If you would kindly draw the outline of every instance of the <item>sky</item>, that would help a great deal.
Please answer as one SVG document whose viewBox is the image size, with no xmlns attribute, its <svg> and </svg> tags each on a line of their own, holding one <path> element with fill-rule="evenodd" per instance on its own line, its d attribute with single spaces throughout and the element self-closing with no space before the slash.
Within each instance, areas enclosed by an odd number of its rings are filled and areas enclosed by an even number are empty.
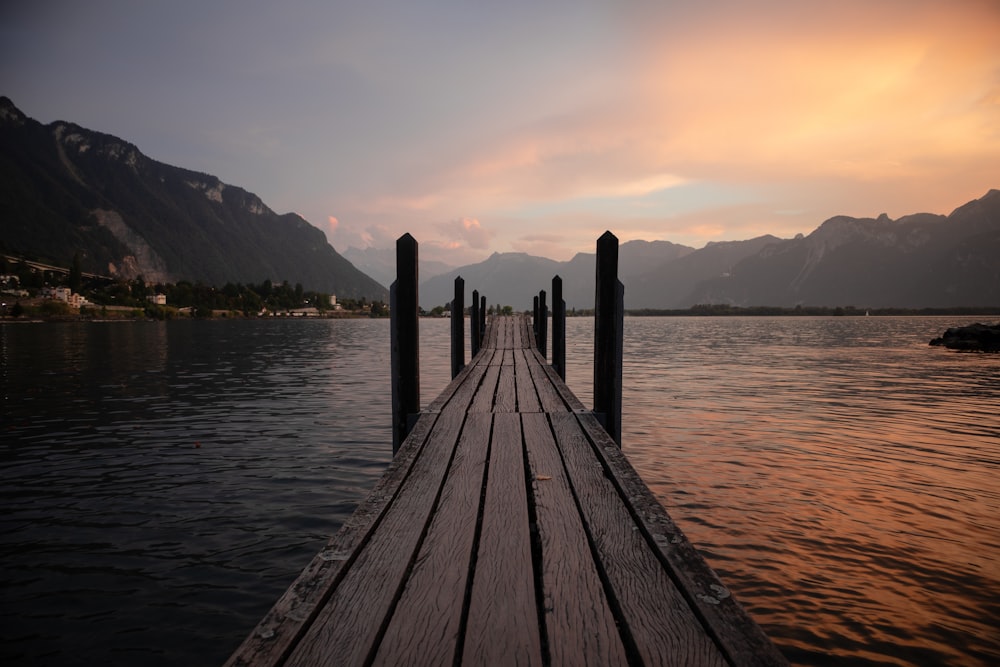
<svg viewBox="0 0 1000 667">
<path fill-rule="evenodd" d="M 918 212 L 946 213 L 1000 185 L 1000 0 L 699 0 L 506 0 L 502 3 L 467 0 L 286 0 L 280 3 L 256 0 L 3 0 L 0 4 L 0 91 L 29 116 L 44 123 L 63 120 L 121 137 L 155 160 L 209 174 L 252 192 L 278 213 L 295 212 L 325 232 L 334 247 L 389 247 L 406 231 L 420 242 L 420 256 L 456 266 L 480 261 L 493 252 L 526 252 L 562 261 L 593 249 L 599 235 L 610 229 L 622 240 L 665 240 L 700 248 L 709 242 L 807 234 L 832 215 L 897 217 Z"/>
</svg>

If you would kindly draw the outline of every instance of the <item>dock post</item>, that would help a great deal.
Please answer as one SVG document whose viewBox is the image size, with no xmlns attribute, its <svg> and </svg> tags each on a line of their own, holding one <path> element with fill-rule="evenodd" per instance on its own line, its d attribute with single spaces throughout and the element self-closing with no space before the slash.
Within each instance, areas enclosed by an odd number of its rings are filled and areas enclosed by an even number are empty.
<svg viewBox="0 0 1000 667">
<path fill-rule="evenodd" d="M 472 300 L 470 314 L 471 355 L 474 358 L 480 349 L 481 334 L 480 336 L 479 300 L 478 290 L 474 290 L 472 294 Z"/>
<path fill-rule="evenodd" d="M 534 339 L 535 348 L 538 349 L 539 315 L 539 298 L 536 294 L 533 299 L 532 329 L 532 332 Z"/>
<path fill-rule="evenodd" d="M 451 375 L 453 380 L 465 366 L 464 357 L 464 281 L 459 275 L 454 282 L 454 294 L 451 306 Z"/>
<path fill-rule="evenodd" d="M 552 281 L 552 365 L 562 380 L 565 381 L 565 303 L 562 297 L 562 278 L 556 274 Z"/>
<path fill-rule="evenodd" d="M 594 412 L 603 416 L 604 428 L 616 443 L 621 447 L 622 373 L 624 297 L 624 287 L 618 279 L 618 239 L 610 231 L 606 231 L 597 242 L 595 310 L 594 394 Z"/>
<path fill-rule="evenodd" d="M 547 347 L 548 327 L 547 323 L 548 317 L 548 308 L 546 299 L 547 295 L 545 290 L 540 290 L 539 295 L 539 350 L 543 359 L 547 357 Z"/>
<path fill-rule="evenodd" d="M 408 232 L 396 240 L 396 262 L 397 278 L 390 287 L 391 342 L 391 376 L 393 432 L 393 455 L 397 452 L 409 431 L 411 417 L 420 411 L 418 308 L 418 243 Z"/>
<path fill-rule="evenodd" d="M 486 304 L 486 295 L 481 296 L 480 311 L 480 347 L 482 347 L 482 343 L 485 338 L 486 326 L 486 313 L 487 309 Z"/>
</svg>

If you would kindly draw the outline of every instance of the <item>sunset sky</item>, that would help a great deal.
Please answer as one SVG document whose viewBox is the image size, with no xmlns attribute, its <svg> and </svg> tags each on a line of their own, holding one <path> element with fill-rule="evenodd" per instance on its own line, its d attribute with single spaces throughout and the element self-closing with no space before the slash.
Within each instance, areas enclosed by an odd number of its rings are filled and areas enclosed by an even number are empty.
<svg viewBox="0 0 1000 667">
<path fill-rule="evenodd" d="M 208 173 L 253 192 L 278 213 L 294 211 L 325 231 L 334 247 L 387 246 L 407 230 L 421 242 L 421 256 L 457 265 L 481 260 L 494 251 L 523 251 L 562 260 L 592 247 L 605 228 L 622 239 L 662 239 L 701 248 L 706 242 L 809 232 L 832 215 L 897 217 L 916 212 L 946 213 L 1000 185 L 1000 1 L 959 0 L 591 1 L 298 1 L 17 0 L 0 4 L 0 92 L 38 121 L 66 120 L 122 137 L 156 160 Z"/>
</svg>

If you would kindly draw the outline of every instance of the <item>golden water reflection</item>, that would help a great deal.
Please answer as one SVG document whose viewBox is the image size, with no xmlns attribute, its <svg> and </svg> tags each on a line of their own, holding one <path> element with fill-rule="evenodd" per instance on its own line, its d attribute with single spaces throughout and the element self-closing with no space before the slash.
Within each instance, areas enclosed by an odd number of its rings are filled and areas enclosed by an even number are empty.
<svg viewBox="0 0 1000 667">
<path fill-rule="evenodd" d="M 1000 355 L 960 355 L 926 345 L 928 340 L 955 321 L 924 318 L 632 318 L 626 320 L 623 443 L 629 458 L 684 531 L 789 658 L 798 664 L 997 664 L 1000 660 L 1000 427 Z M 591 383 L 585 363 L 572 368 L 567 382 L 576 390 Z"/>
</svg>

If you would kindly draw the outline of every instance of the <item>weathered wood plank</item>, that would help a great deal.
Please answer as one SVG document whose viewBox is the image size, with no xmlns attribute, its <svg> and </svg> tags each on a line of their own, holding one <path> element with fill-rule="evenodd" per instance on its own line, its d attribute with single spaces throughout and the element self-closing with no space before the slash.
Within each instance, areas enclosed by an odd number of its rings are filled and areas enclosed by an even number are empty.
<svg viewBox="0 0 1000 667">
<path fill-rule="evenodd" d="M 381 518 L 378 528 L 358 551 L 349 570 L 345 574 L 289 657 L 287 665 L 360 665 L 377 645 L 378 635 L 402 587 L 404 575 L 415 554 L 431 514 L 477 382 L 471 381 L 484 371 L 484 367 L 475 366 L 470 373 L 459 375 L 467 380 L 457 387 L 451 401 L 442 410 L 420 454 L 396 497 Z"/>
<path fill-rule="evenodd" d="M 528 318 L 490 318 L 479 353 L 424 411 L 376 488 L 232 656 L 229 665 L 440 664 L 615 664 L 781 665 L 787 663 L 681 533 L 606 432 L 534 348 Z"/>
<path fill-rule="evenodd" d="M 470 412 L 492 412 L 493 410 L 501 368 L 498 364 L 491 363 L 492 359 L 500 357 L 500 353 L 494 350 L 490 350 L 490 362 L 486 362 L 486 372 L 477 390 L 470 408 Z"/>
<path fill-rule="evenodd" d="M 353 562 L 354 555 L 379 524 L 381 518 L 396 496 L 420 453 L 437 420 L 437 414 L 428 414 L 419 419 L 385 473 L 366 498 L 321 551 L 312 560 L 226 663 L 227 667 L 280 664 L 305 632 L 333 589 Z"/>
<path fill-rule="evenodd" d="M 497 317 L 493 317 L 485 324 L 487 335 L 484 346 L 495 349 L 497 346 L 498 331 L 496 325 L 498 319 Z"/>
<path fill-rule="evenodd" d="M 524 438 L 532 483 L 535 514 L 541 550 L 541 573 L 545 625 L 552 665 L 575 667 L 579 665 L 628 665 L 628 658 L 591 552 L 589 544 L 572 491 L 546 416 L 540 413 L 522 415 Z"/>
<path fill-rule="evenodd" d="M 450 665 L 454 661 L 459 644 L 463 607 L 472 560 L 479 506 L 484 478 L 491 426 L 491 415 L 482 413 L 468 415 L 441 496 L 412 571 L 376 654 L 374 665 Z"/>
<path fill-rule="evenodd" d="M 582 402 L 572 393 L 553 368 L 549 366 L 544 366 L 543 369 L 545 373 L 551 381 L 551 385 L 560 396 L 567 406 L 569 410 L 576 412 L 584 412 L 586 409 Z"/>
<path fill-rule="evenodd" d="M 496 349 L 502 349 L 509 346 L 508 341 L 510 334 L 511 322 L 511 318 L 505 317 L 500 318 L 494 317 L 492 321 L 492 325 L 496 331 L 496 337 L 493 342 Z"/>
<path fill-rule="evenodd" d="M 684 597 L 678 590 L 640 531 L 618 491 L 605 474 L 605 470 L 596 457 L 574 413 L 556 413 L 550 415 L 554 433 L 582 513 L 589 537 L 611 591 L 610 596 L 619 611 L 626 644 L 647 665 L 683 664 L 726 665 L 726 660 L 709 636 Z"/>
<path fill-rule="evenodd" d="M 531 354 L 535 350 L 515 350 L 514 358 L 515 362 L 515 378 L 518 412 L 524 413 L 539 412 L 541 408 L 529 368 L 529 364 L 525 354 Z"/>
<path fill-rule="evenodd" d="M 500 369 L 499 380 L 495 398 L 493 411 L 497 413 L 514 413 L 517 409 L 517 397 L 515 379 L 515 367 L 512 363 L 511 365 L 502 365 Z"/>
<path fill-rule="evenodd" d="M 628 498 L 634 516 L 644 537 L 672 573 L 680 589 L 719 643 L 733 665 L 762 666 L 786 665 L 787 661 L 729 591 L 676 525 L 621 451 L 592 414 L 578 413 L 577 417 L 594 447 L 595 453 L 622 496 Z"/>
<path fill-rule="evenodd" d="M 535 596 L 520 420 L 517 414 L 495 414 L 480 539 L 470 599 L 462 663 L 469 665 L 545 665 Z"/>
<path fill-rule="evenodd" d="M 532 381 L 538 396 L 542 411 L 547 412 L 562 412 L 570 409 L 546 372 L 544 361 L 537 352 L 525 352 L 534 356 L 534 362 L 528 364 Z M 558 371 L 553 366 L 552 370 L 558 375 Z"/>
</svg>

